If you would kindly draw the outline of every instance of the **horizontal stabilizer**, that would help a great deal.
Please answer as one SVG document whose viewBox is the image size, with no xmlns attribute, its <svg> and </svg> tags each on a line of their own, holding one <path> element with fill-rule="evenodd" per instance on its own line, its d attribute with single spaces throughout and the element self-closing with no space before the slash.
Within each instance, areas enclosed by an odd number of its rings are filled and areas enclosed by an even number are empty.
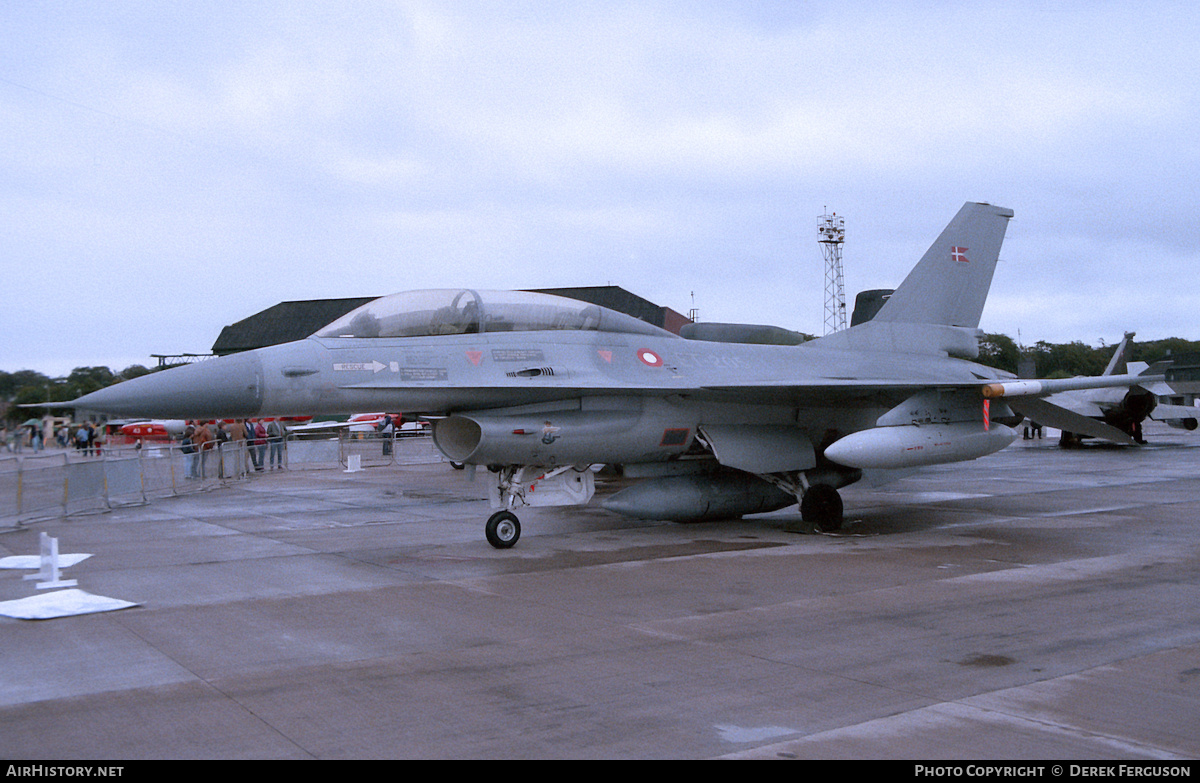
<svg viewBox="0 0 1200 783">
<path fill-rule="evenodd" d="M 1157 404 L 1150 415 L 1150 418 L 1156 421 L 1167 421 L 1200 420 L 1200 409 L 1194 406 L 1161 404 Z"/>
</svg>

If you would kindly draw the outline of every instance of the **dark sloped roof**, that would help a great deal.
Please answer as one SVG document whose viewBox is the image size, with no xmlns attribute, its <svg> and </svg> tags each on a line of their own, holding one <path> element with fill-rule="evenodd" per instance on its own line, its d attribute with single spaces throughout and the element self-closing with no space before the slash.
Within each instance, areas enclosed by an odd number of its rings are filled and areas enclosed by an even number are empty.
<svg viewBox="0 0 1200 783">
<path fill-rule="evenodd" d="M 658 327 L 664 327 L 664 308 L 616 286 L 598 286 L 594 287 L 581 287 L 534 289 L 527 289 L 533 292 L 550 294 L 598 305 L 630 315 Z"/>
<path fill-rule="evenodd" d="M 283 302 L 224 328 L 212 348 L 214 354 L 221 355 L 304 339 L 323 327 L 358 307 L 372 301 L 375 297 L 332 299 Z"/>
</svg>

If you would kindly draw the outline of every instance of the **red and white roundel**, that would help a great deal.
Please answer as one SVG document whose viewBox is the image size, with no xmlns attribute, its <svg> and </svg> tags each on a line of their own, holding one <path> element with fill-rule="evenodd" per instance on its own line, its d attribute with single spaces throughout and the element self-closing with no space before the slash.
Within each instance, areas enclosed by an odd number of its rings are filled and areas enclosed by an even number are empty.
<svg viewBox="0 0 1200 783">
<path fill-rule="evenodd" d="M 637 352 L 638 358 L 645 364 L 651 367 L 663 367 L 663 361 L 661 357 L 654 352 L 648 349 L 639 349 Z"/>
</svg>

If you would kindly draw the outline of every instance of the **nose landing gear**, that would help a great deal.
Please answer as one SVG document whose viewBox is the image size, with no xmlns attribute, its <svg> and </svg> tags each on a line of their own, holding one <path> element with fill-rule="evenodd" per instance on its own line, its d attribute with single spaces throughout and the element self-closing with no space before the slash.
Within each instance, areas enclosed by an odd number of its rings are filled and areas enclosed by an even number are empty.
<svg viewBox="0 0 1200 783">
<path fill-rule="evenodd" d="M 488 542 L 494 547 L 500 549 L 510 548 L 518 541 L 521 531 L 520 523 L 516 515 L 506 509 L 495 513 L 488 519 L 485 529 L 485 534 Z"/>
</svg>

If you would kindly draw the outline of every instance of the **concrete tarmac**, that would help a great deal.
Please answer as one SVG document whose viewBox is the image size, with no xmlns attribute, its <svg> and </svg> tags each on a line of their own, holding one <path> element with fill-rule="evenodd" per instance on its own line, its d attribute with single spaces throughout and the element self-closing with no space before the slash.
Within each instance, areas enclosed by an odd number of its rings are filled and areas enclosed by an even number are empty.
<svg viewBox="0 0 1200 783">
<path fill-rule="evenodd" d="M 848 526 L 837 536 L 785 532 L 796 508 L 737 521 L 687 525 L 629 520 L 593 507 L 524 510 L 521 542 L 512 550 L 496 551 L 484 541 L 485 484 L 447 466 L 278 472 L 220 489 L 105 513 L 40 523 L 0 535 L 0 556 L 37 554 L 39 530 L 58 537 L 61 551 L 94 554 L 65 574 L 89 592 L 140 603 L 120 611 L 41 621 L 0 618 L 0 759 L 400 758 L 1195 759 L 1200 750 L 1200 435 L 1151 424 L 1146 447 L 1059 450 L 1055 440 L 1025 441 L 979 461 L 931 468 L 879 488 L 857 485 L 843 490 Z M 32 595 L 34 584 L 0 571 L 0 601 Z"/>
</svg>

